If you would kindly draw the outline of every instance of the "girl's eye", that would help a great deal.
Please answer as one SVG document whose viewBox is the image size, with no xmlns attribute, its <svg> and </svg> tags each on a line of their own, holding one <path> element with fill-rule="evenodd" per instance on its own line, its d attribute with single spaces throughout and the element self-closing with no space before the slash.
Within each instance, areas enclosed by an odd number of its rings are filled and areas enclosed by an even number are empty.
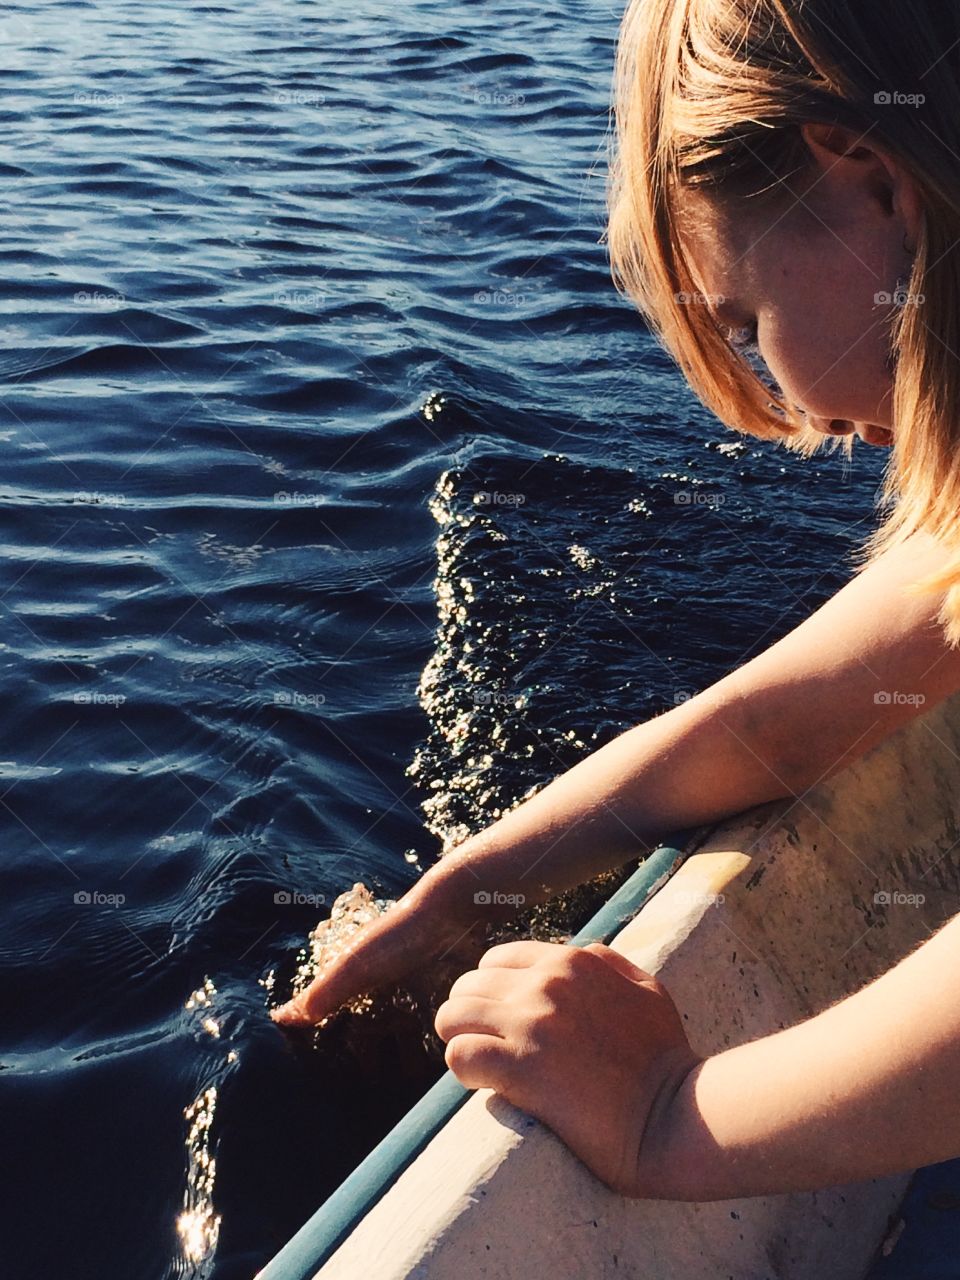
<svg viewBox="0 0 960 1280">
<path fill-rule="evenodd" d="M 757 321 L 743 328 L 727 330 L 727 339 L 735 353 L 743 358 L 763 384 L 775 394 L 782 397 L 783 393 L 778 382 L 769 369 L 759 350 Z"/>
<path fill-rule="evenodd" d="M 757 352 L 758 327 L 756 320 L 747 327 L 727 330 L 728 340 L 733 348 L 739 352 Z"/>
</svg>

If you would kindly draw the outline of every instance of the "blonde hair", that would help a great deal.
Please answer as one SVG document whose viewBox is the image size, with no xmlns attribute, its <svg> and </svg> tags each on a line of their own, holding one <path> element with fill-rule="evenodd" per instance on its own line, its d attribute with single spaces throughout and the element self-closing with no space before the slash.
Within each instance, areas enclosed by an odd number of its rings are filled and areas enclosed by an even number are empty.
<svg viewBox="0 0 960 1280">
<path fill-rule="evenodd" d="M 843 445 L 848 455 L 854 437 L 825 436 L 807 424 L 801 412 L 732 348 L 708 306 L 688 305 L 701 297 L 682 250 L 672 192 L 691 184 L 722 198 L 749 198 L 772 212 L 794 195 L 794 182 L 810 171 L 812 159 L 799 129 L 805 121 L 841 125 L 875 141 L 909 171 L 921 192 L 923 211 L 907 293 L 924 301 L 896 307 L 890 334 L 895 365 L 892 407 L 894 438 L 878 499 L 885 516 L 857 553 L 861 569 L 921 530 L 941 541 L 947 553 L 943 569 L 912 584 L 910 593 L 946 592 L 937 618 L 951 647 L 960 645 L 960 252 L 960 0 L 768 0 L 630 0 L 621 24 L 614 77 L 614 134 L 609 173 L 607 238 L 613 282 L 643 313 L 654 336 L 674 357 L 700 401 L 733 430 L 780 443 L 805 457 Z M 923 105 L 905 105 L 890 95 L 923 94 Z"/>
</svg>

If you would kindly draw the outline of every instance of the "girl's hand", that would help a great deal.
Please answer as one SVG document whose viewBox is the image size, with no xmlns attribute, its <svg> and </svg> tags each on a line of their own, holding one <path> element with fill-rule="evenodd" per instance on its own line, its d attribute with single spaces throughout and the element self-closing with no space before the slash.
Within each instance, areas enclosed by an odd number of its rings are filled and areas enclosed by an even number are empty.
<svg viewBox="0 0 960 1280">
<path fill-rule="evenodd" d="M 478 968 L 459 976 L 434 1020 L 437 1032 L 447 1044 L 446 1064 L 467 1088 L 489 1087 L 549 1126 L 607 1187 L 628 1197 L 648 1194 L 640 1169 L 641 1146 L 687 1075 L 701 1060 L 691 1049 L 672 998 L 658 981 L 616 951 L 597 943 L 582 948 L 521 940 L 494 946 L 481 957 Z"/>
<path fill-rule="evenodd" d="M 445 973 L 451 965 L 455 974 L 475 963 L 485 946 L 481 922 L 466 893 L 465 874 L 441 866 L 430 870 L 387 912 L 365 925 L 347 947 L 319 973 L 310 986 L 287 1003 L 271 1011 L 270 1017 L 281 1026 L 313 1026 L 350 999 L 404 979 L 416 971 Z"/>
</svg>

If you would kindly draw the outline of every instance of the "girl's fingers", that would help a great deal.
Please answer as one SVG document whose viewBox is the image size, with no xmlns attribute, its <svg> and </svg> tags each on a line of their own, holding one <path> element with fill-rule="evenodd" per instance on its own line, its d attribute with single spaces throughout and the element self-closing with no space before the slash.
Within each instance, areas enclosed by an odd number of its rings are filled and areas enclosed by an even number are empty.
<svg viewBox="0 0 960 1280">
<path fill-rule="evenodd" d="M 544 957 L 547 951 L 561 944 L 524 940 L 498 944 L 488 949 L 480 959 L 478 967 L 524 968 L 531 967 Z"/>
<path fill-rule="evenodd" d="M 467 1089 L 490 1088 L 502 1093 L 507 1087 L 510 1056 L 501 1039 L 484 1034 L 466 1033 L 456 1035 L 447 1045 L 445 1056 L 446 1065 Z"/>
<path fill-rule="evenodd" d="M 515 988 L 516 977 L 507 970 L 488 967 L 484 969 L 472 969 L 459 975 L 450 987 L 447 998 L 476 995 L 494 999 L 507 999 Z"/>
<path fill-rule="evenodd" d="M 409 908 L 404 906 L 405 897 L 395 908 L 364 925 L 342 953 L 325 968 L 302 993 L 270 1013 L 274 1021 L 284 1026 L 310 1026 L 337 1010 L 343 1003 L 360 994 L 377 990 L 386 983 L 400 981 L 417 966 L 437 955 L 452 955 L 457 947 L 467 946 L 467 935 L 442 917 L 428 918 L 421 924 Z"/>
<path fill-rule="evenodd" d="M 449 1042 L 453 1037 L 467 1034 L 482 1034 L 500 1039 L 505 1039 L 504 1018 L 504 1006 L 501 1001 L 480 996 L 470 996 L 449 999 L 440 1006 L 435 1017 L 435 1029 L 442 1040 Z"/>
<path fill-rule="evenodd" d="M 658 985 L 657 979 L 633 963 L 625 956 L 611 948 L 599 943 L 590 943 L 581 950 L 597 955 L 618 972 L 635 983 L 646 986 L 654 986 Z"/>
<path fill-rule="evenodd" d="M 283 1026 L 311 1026 L 336 1009 L 352 995 L 357 993 L 358 988 L 352 983 L 343 981 L 343 975 L 336 972 L 334 965 L 329 972 L 320 975 L 301 993 L 283 1005 L 271 1011 L 270 1015 L 273 1021 Z"/>
<path fill-rule="evenodd" d="M 374 988 L 390 976 L 391 947 L 382 926 L 375 945 L 374 941 L 376 921 L 367 925 L 346 950 L 317 975 L 306 989 L 285 1004 L 271 1011 L 272 1020 L 283 1026 L 311 1026 L 335 1011 L 346 1001 L 360 993 Z"/>
</svg>

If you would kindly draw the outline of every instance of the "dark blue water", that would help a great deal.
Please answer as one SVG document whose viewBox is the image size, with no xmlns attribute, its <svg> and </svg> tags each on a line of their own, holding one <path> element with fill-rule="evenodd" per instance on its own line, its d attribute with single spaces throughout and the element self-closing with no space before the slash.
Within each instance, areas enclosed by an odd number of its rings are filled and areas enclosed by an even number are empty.
<svg viewBox="0 0 960 1280">
<path fill-rule="evenodd" d="M 3 323 L 0 329 L 0 695 L 3 707 L 0 1088 L 7 1176 L 2 1206 L 4 1277 L 143 1280 L 180 1276 L 249 1279 L 409 1104 L 439 1066 L 436 1051 L 375 1022 L 298 1046 L 267 1021 L 264 978 L 285 974 L 319 911 L 276 894 L 336 895 L 358 880 L 395 897 L 436 854 L 611 737 L 717 678 L 787 632 L 850 576 L 849 554 L 866 531 L 885 453 L 860 445 L 851 468 L 736 439 L 701 408 L 609 281 L 602 244 L 608 89 L 619 8 L 602 4 L 270 0 L 217 4 L 45 3 L 6 5 L 0 24 Z"/>
</svg>

